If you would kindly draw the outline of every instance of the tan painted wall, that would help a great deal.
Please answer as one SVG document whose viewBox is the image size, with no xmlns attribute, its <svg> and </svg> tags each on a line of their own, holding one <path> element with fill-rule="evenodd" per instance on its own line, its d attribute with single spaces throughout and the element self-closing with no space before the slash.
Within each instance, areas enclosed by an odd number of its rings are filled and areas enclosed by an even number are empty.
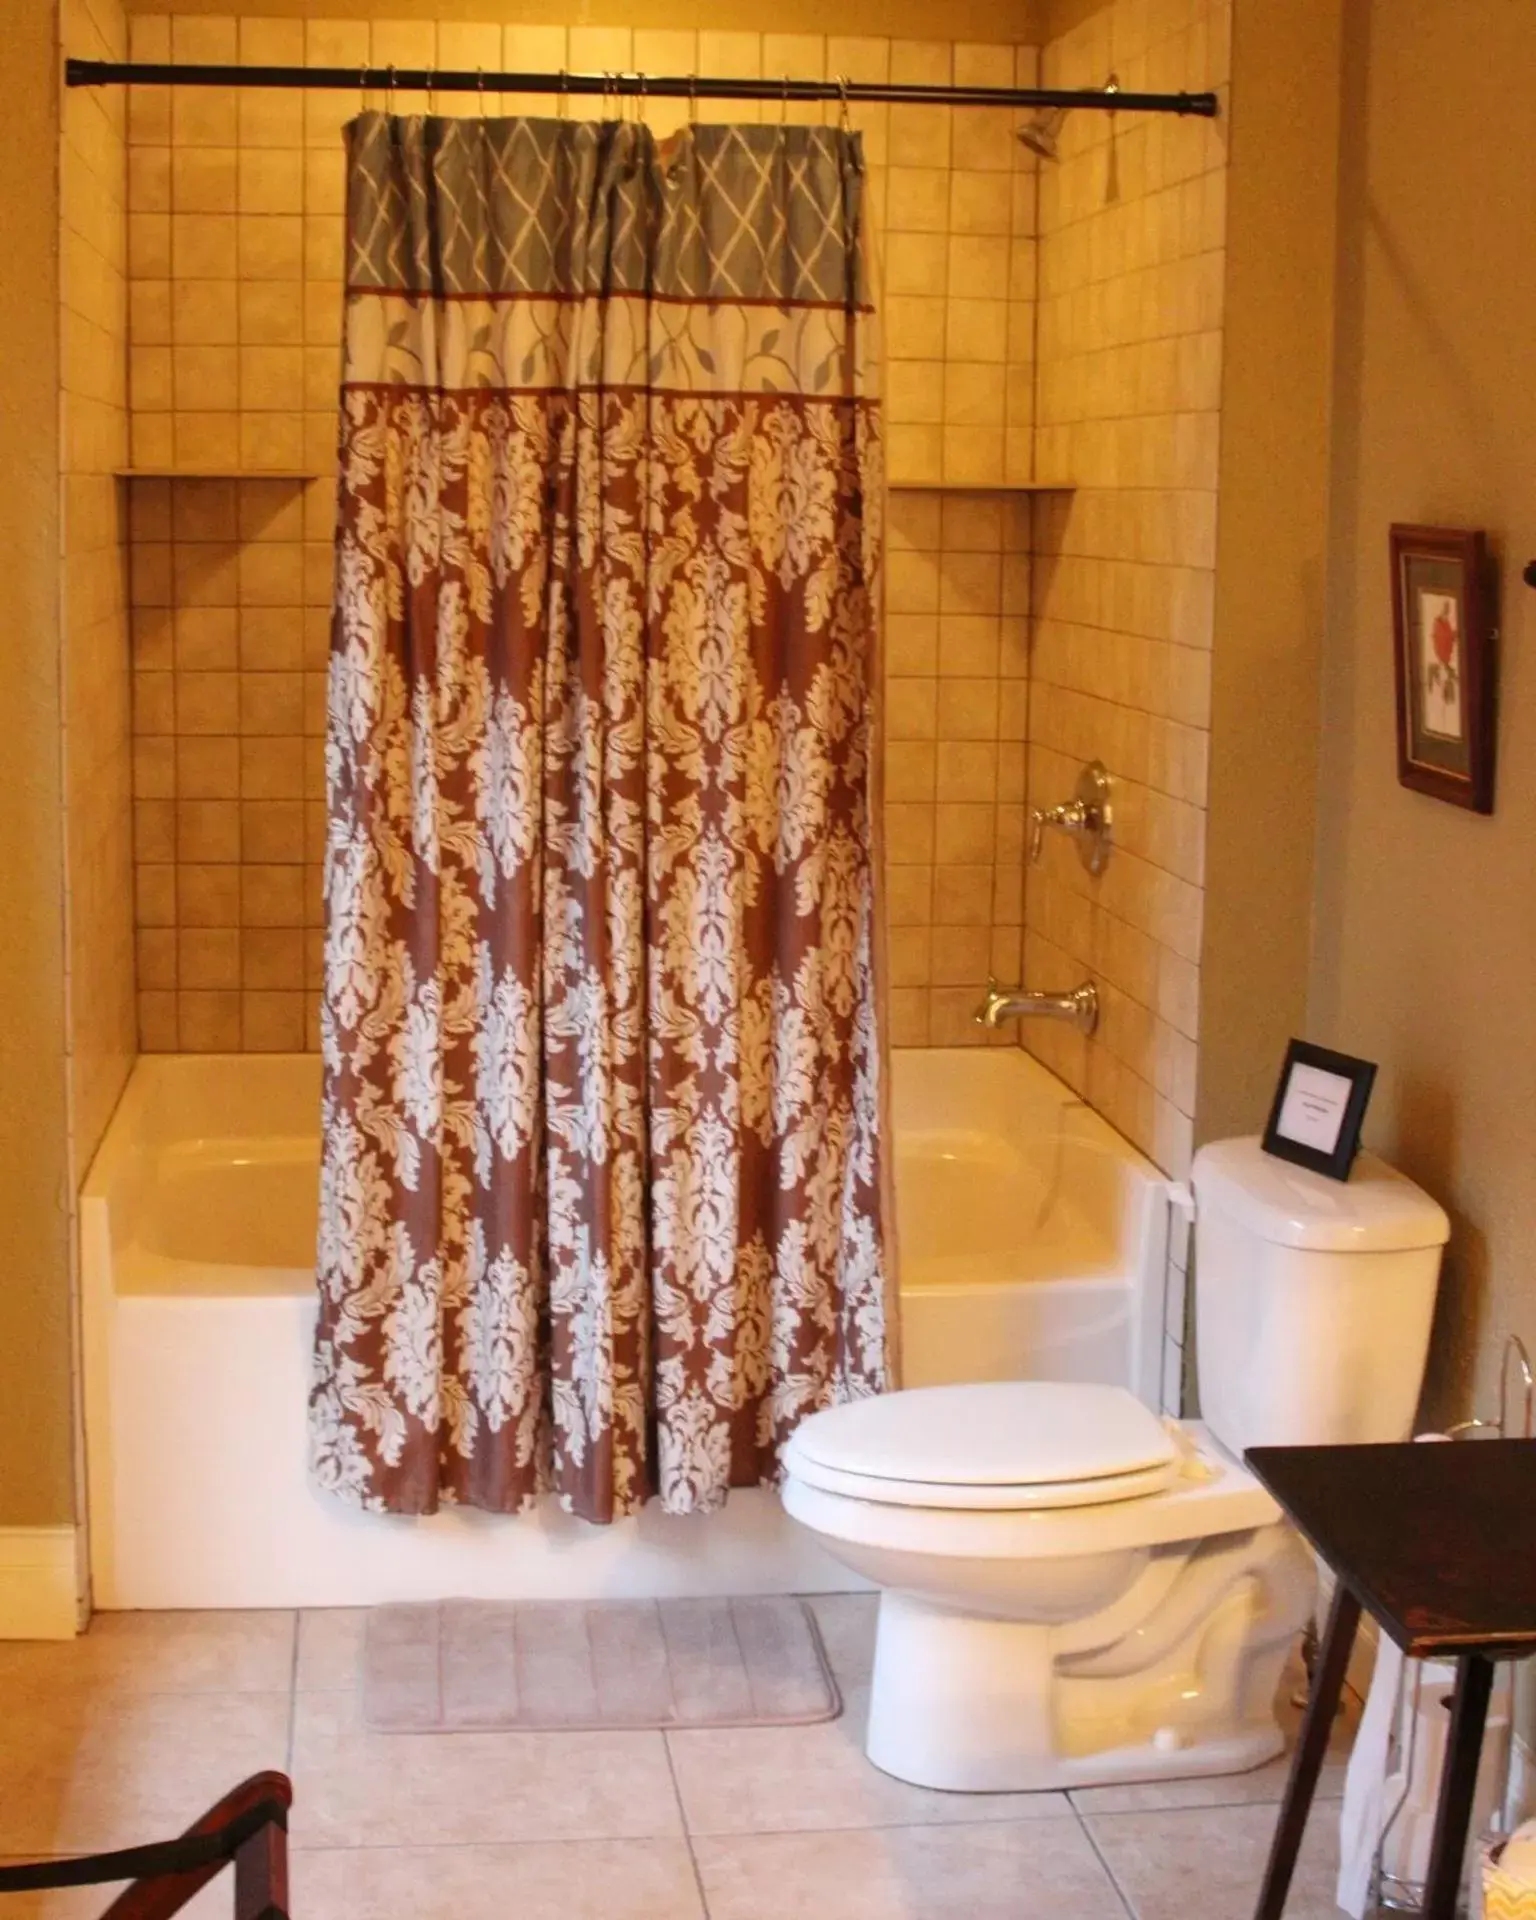
<svg viewBox="0 0 1536 1920">
<path fill-rule="evenodd" d="M 1331 584 L 1319 780 L 1318 882 L 1310 1028 L 1318 1038 L 1382 1063 L 1366 1137 L 1447 1203 L 1455 1225 L 1425 1411 L 1441 1419 L 1489 1402 L 1505 1328 L 1536 1342 L 1536 593 L 1520 584 L 1520 568 L 1536 554 L 1536 256 L 1528 219 L 1536 98 L 1520 78 L 1536 70 L 1536 10 L 1518 0 L 1358 0 L 1346 40 Z M 1485 528 L 1503 561 L 1502 705 L 1496 813 L 1487 820 L 1400 788 L 1395 775 L 1387 530 L 1393 519 Z"/>
<path fill-rule="evenodd" d="M 1196 1141 L 1261 1128 L 1287 1039 L 1304 1028 L 1311 900 L 1318 676 L 1322 642 L 1328 481 L 1340 0 L 1281 8 L 1262 0 L 1237 0 L 1234 7 L 1225 326 L 1210 732 L 1211 752 L 1196 1119 Z"/>
<path fill-rule="evenodd" d="M 10 7 L 5 30 L 8 100 L 0 132 L 0 320 L 0 443 L 6 450 L 4 487 L 0 487 L 0 575 L 7 599 L 0 659 L 0 709 L 5 725 L 5 771 L 0 783 L 0 1526 L 65 1523 L 72 1513 L 67 1218 L 68 1189 L 63 958 L 59 619 L 58 248 L 57 166 L 59 118 L 53 5 Z"/>
<path fill-rule="evenodd" d="M 1022 41 L 1037 45 L 1043 37 L 1044 0 L 953 0 L 937 11 L 930 0 L 838 0 L 834 18 L 819 0 L 779 0 L 768 18 L 758 0 L 466 0 L 451 10 L 454 20 L 601 26 L 695 28 L 722 31 L 826 32 L 831 24 L 842 35 Z M 381 12 L 378 0 L 133 0 L 129 13 L 200 13 L 281 18 L 370 19 Z M 389 19 L 436 19 L 445 12 L 440 0 L 389 0 Z"/>
</svg>

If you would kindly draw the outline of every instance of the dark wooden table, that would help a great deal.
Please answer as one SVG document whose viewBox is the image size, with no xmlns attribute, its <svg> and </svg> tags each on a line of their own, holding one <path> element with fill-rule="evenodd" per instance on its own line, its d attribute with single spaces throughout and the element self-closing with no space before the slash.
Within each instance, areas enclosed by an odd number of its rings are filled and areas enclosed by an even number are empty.
<svg viewBox="0 0 1536 1920">
<path fill-rule="evenodd" d="M 1255 1920 L 1280 1920 L 1322 1762 L 1326 1751 L 1362 1609 L 1412 1658 L 1455 1661 L 1457 1675 L 1421 1920 L 1454 1920 L 1495 1660 L 1536 1653 L 1536 1439 L 1390 1445 L 1254 1448 L 1244 1457 L 1336 1577 L 1337 1584 L 1257 1908 Z"/>
</svg>

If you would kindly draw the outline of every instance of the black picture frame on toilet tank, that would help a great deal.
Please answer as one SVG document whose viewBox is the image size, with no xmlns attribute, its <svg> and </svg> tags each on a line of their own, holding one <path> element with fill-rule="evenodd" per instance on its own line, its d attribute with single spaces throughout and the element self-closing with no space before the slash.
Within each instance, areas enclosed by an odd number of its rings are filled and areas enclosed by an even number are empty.
<svg viewBox="0 0 1536 1920">
<path fill-rule="evenodd" d="M 1359 1147 L 1360 1136 L 1377 1069 L 1376 1064 L 1293 1038 L 1289 1044 L 1262 1141 L 1264 1152 L 1339 1181 L 1347 1181 Z"/>
</svg>

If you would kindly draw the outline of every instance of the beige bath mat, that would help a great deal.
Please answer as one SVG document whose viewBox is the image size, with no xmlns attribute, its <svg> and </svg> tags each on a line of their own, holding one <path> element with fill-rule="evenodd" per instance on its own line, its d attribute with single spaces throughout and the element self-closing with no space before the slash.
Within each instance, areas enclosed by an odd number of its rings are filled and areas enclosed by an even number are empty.
<svg viewBox="0 0 1536 1920">
<path fill-rule="evenodd" d="M 835 1718 L 842 1708 L 814 1619 L 805 1602 L 789 1597 L 644 1601 L 390 1604 L 369 1610 L 364 1637 L 361 1683 L 364 1718 L 377 1730 L 402 1733 L 510 1729 L 606 1729 L 768 1726 L 811 1723 Z"/>
</svg>

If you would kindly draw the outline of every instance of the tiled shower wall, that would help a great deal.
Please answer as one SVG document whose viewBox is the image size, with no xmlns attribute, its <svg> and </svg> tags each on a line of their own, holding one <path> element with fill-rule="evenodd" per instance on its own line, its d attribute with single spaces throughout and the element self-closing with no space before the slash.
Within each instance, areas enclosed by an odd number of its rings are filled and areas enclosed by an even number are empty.
<svg viewBox="0 0 1536 1920">
<path fill-rule="evenodd" d="M 77 1184 L 92 1156 L 129 1070 L 135 1049 L 130 784 L 130 697 L 126 594 L 126 534 L 121 484 L 112 476 L 125 460 L 128 441 L 124 103 L 120 90 L 64 92 L 60 154 L 60 401 L 62 497 L 61 605 L 64 711 L 63 764 L 71 1162 Z M 69 51 L 89 57 L 122 59 L 127 51 L 127 29 L 121 0 L 65 0 L 60 29 Z"/>
<path fill-rule="evenodd" d="M 323 832 L 323 706 L 330 582 L 340 309 L 341 123 L 357 104 L 346 95 L 135 88 L 128 99 L 132 450 L 136 470 L 204 470 L 209 479 L 136 478 L 131 501 L 139 1035 L 146 1050 L 298 1049 L 315 1042 L 319 969 L 319 863 Z M 220 62 L 302 62 L 307 32 L 302 21 L 158 16 L 132 19 L 134 58 Z M 366 58 L 367 28 L 309 26 L 311 60 Z M 285 469 L 290 478 L 235 479 L 251 469 Z"/>
<path fill-rule="evenodd" d="M 304 539 L 328 504 L 328 487 L 277 480 L 138 480 L 133 483 L 132 551 L 135 712 L 135 800 L 140 1038 L 145 1050 L 296 1050 L 314 1042 L 319 977 L 320 861 L 324 833 L 323 742 L 330 549 L 323 539 Z"/>
<path fill-rule="evenodd" d="M 1023 844 L 1029 581 L 1027 497 L 983 492 L 896 491 L 888 504 L 885 813 L 891 1036 L 894 1045 L 964 1045 L 986 1038 L 972 1019 L 989 973 L 1010 984 L 1018 978 L 1024 908 Z"/>
<path fill-rule="evenodd" d="M 315 479 L 137 479 L 131 484 L 139 1031 L 147 1049 L 285 1049 L 314 1043 L 318 983 L 323 701 L 331 527 L 340 303 L 342 175 L 340 127 L 360 103 L 348 94 L 135 89 L 128 104 L 133 453 L 136 468 L 283 468 Z M 895 1037 L 907 1043 L 974 1038 L 968 1015 L 989 969 L 1018 967 L 1025 523 L 996 496 L 892 493 L 891 777 L 897 788 L 889 832 L 898 978 Z M 884 290 L 892 479 L 984 486 L 1027 474 L 1032 422 L 1034 177 L 1006 112 L 861 107 Z M 199 61 L 686 72 L 997 83 L 1034 75 L 1034 50 L 982 44 L 744 33 L 147 15 L 132 20 L 135 58 Z M 646 118 L 664 133 L 686 118 L 687 102 L 647 102 Z M 780 108 L 732 102 L 733 116 L 775 118 Z M 440 111 L 479 112 L 472 96 L 439 100 Z M 507 102 L 506 111 L 550 112 L 549 99 Z M 399 111 L 422 111 L 426 100 L 399 96 Z"/>
<path fill-rule="evenodd" d="M 886 603 L 885 814 L 891 1037 L 895 1045 L 964 1045 L 986 1038 L 972 1018 L 990 973 L 1012 982 L 1020 970 L 1029 542 L 1029 500 L 996 489 L 1033 477 L 1036 162 L 1017 140 L 1018 114 L 1007 110 L 891 109 L 882 261 L 888 474 Z M 898 42 L 890 46 L 890 78 L 932 84 L 1032 85 L 1037 79 L 1037 49 Z"/>
<path fill-rule="evenodd" d="M 893 485 L 984 487 L 1033 478 L 1036 161 L 1017 139 L 1018 113 L 1005 109 L 890 108 L 882 297 L 887 359 L 885 409 L 889 477 Z M 934 85 L 1029 86 L 1036 84 L 1039 54 L 1035 48 L 896 41 L 878 63 L 894 82 Z M 849 77 L 883 78 L 874 70 Z"/>
<path fill-rule="evenodd" d="M 1034 536 L 1029 801 L 1046 806 L 1069 797 L 1081 762 L 1101 757 L 1115 780 L 1115 850 L 1102 878 L 1090 879 L 1069 843 L 1053 835 L 1025 887 L 1025 970 L 1032 986 L 1056 988 L 1092 974 L 1102 991 L 1102 1027 L 1092 1042 L 1056 1026 L 1026 1025 L 1023 1040 L 1164 1169 L 1182 1174 L 1191 1157 L 1201 945 L 1225 238 L 1226 122 L 1139 116 L 1126 123 L 1078 114 L 1066 122 L 1060 163 L 1040 173 L 1040 280 L 1037 456 L 1044 472 L 1071 476 L 1077 490 L 1038 501 Z M 1046 85 L 1101 87 L 1112 70 L 1126 89 L 1225 88 L 1229 76 L 1230 0 L 1115 0 L 1045 48 L 1041 74 Z"/>
</svg>

